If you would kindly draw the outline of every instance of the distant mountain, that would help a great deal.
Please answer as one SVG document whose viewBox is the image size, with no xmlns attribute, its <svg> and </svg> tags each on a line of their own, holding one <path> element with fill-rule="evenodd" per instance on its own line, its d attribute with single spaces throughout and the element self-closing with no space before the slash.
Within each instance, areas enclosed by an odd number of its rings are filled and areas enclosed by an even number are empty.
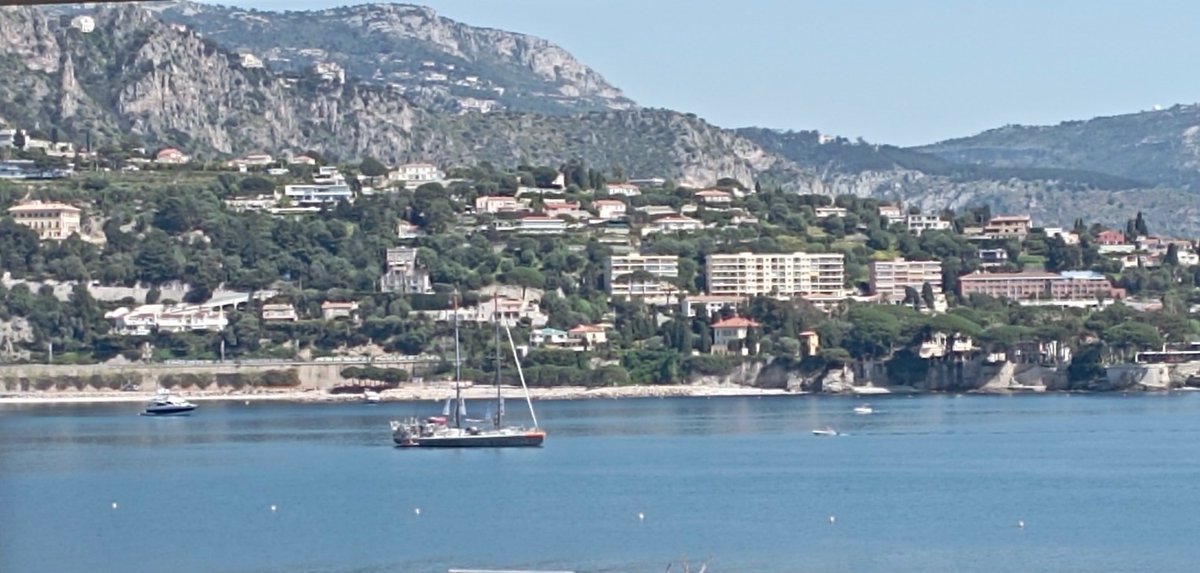
<svg viewBox="0 0 1200 573">
<path fill-rule="evenodd" d="M 1079 216 L 1120 226 L 1139 209 L 1148 213 L 1157 231 L 1200 232 L 1200 205 L 1195 201 L 1193 139 L 1200 123 L 1194 106 L 1046 128 L 1005 128 L 916 150 L 824 137 L 816 132 L 718 128 L 691 114 L 636 107 L 596 74 L 550 43 L 526 36 L 471 27 L 436 17 L 428 9 L 394 5 L 279 14 L 173 2 L 152 5 L 105 5 L 68 8 L 0 8 L 0 122 L 57 133 L 61 138 L 101 146 L 137 139 L 151 146 L 175 146 L 203 159 L 258 152 L 276 153 L 313 149 L 345 162 L 369 155 L 389 163 L 426 160 L 442 164 L 558 164 L 577 157 L 602 170 L 617 169 L 633 177 L 665 177 L 690 186 L 710 185 L 723 176 L 802 193 L 849 194 L 899 200 L 928 212 L 987 204 L 997 212 L 1030 213 L 1042 224 L 1068 224 Z M 463 113 L 475 101 L 458 90 L 459 71 L 505 93 L 500 111 Z M 91 14 L 96 28 L 87 34 L 58 18 L 60 12 Z M 451 87 L 425 73 L 444 74 Z"/>
<path fill-rule="evenodd" d="M 189 2 L 169 2 L 150 5 L 164 22 L 184 25 L 232 52 L 251 54 L 271 70 L 301 73 L 318 64 L 336 63 L 350 77 L 394 88 L 425 107 L 439 111 L 487 109 L 557 113 L 635 108 L 635 104 L 593 71 L 558 46 L 540 38 L 494 29 L 474 27 L 439 16 L 430 8 L 399 4 L 370 4 L 306 12 L 268 12 Z"/>
<path fill-rule="evenodd" d="M 995 167 L 1075 169 L 1105 173 L 1155 185 L 1200 191 L 1200 105 L 1178 105 L 1169 109 L 1097 118 L 1084 121 L 1068 121 L 1052 126 L 1007 126 L 986 131 L 974 136 L 954 139 L 914 149 L 954 162 Z"/>
<path fill-rule="evenodd" d="M 772 172 L 791 183 L 803 181 L 803 174 L 734 133 L 716 128 L 693 115 L 661 110 L 634 109 L 561 115 L 512 112 L 452 114 L 418 105 L 395 90 L 354 77 L 330 78 L 315 72 L 298 75 L 277 74 L 268 69 L 243 67 L 240 57 L 192 30 L 181 30 L 157 19 L 154 13 L 133 5 L 107 5 L 94 12 L 95 30 L 89 34 L 60 24 L 58 18 L 35 8 L 0 8 L 0 72 L 13 79 L 0 83 L 0 120 L 23 126 L 55 127 L 63 137 L 82 142 L 89 137 L 98 144 L 115 143 L 133 134 L 152 146 L 174 145 L 202 158 L 254 152 L 317 149 L 330 156 L 347 160 L 369 155 L 391 163 L 426 160 L 453 165 L 489 161 L 507 166 L 520 161 L 555 164 L 576 157 L 606 169 L 616 165 L 630 175 L 667 177 L 700 186 L 728 176 L 750 183 L 760 173 Z"/>
</svg>

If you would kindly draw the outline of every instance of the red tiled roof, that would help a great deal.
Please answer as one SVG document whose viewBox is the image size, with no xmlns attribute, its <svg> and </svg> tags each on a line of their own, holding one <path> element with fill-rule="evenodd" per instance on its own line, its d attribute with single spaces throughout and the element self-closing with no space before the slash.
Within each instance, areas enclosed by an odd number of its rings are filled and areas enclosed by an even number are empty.
<svg viewBox="0 0 1200 573">
<path fill-rule="evenodd" d="M 722 320 L 712 325 L 713 328 L 747 328 L 758 327 L 760 324 L 750 319 L 738 316 L 735 316 L 728 319 Z"/>
</svg>

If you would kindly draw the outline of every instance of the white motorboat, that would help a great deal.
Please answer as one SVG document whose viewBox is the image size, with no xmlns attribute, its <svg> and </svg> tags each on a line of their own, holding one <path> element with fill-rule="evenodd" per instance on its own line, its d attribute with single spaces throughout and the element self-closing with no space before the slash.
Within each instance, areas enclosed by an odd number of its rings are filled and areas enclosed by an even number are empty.
<svg viewBox="0 0 1200 573">
<path fill-rule="evenodd" d="M 372 390 L 366 390 L 363 394 L 364 401 L 369 404 L 376 404 L 381 402 L 381 397 L 380 393 Z"/>
<path fill-rule="evenodd" d="M 812 433 L 817 436 L 838 436 L 841 434 L 833 428 L 828 427 L 823 429 L 813 429 Z"/>
<path fill-rule="evenodd" d="M 179 415 L 188 414 L 196 409 L 196 405 L 181 397 L 173 395 L 168 391 L 163 390 L 158 392 L 142 414 L 150 416 Z"/>
<path fill-rule="evenodd" d="M 873 413 L 873 409 L 869 404 L 865 404 L 857 406 L 852 410 L 856 414 L 865 415 Z"/>
</svg>

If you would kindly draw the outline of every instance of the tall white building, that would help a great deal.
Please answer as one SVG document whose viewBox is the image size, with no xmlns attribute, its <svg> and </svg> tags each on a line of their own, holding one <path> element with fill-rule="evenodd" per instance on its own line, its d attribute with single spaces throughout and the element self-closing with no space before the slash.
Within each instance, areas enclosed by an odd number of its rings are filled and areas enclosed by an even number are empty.
<svg viewBox="0 0 1200 573">
<path fill-rule="evenodd" d="M 628 297 L 635 296 L 644 298 L 649 302 L 669 302 L 668 298 L 672 292 L 678 293 L 679 289 L 660 279 L 673 279 L 678 277 L 678 257 L 674 255 L 650 255 L 631 254 L 627 255 L 615 255 L 610 258 L 606 275 L 606 281 L 611 297 Z"/>
<path fill-rule="evenodd" d="M 904 301 L 906 288 L 912 288 L 918 293 L 922 292 L 925 283 L 929 283 L 935 295 L 942 293 L 942 266 L 940 261 L 908 261 L 900 259 L 889 261 L 874 261 L 870 263 L 870 283 L 871 293 L 879 296 L 881 302 L 897 303 Z"/>
<path fill-rule="evenodd" d="M 844 286 L 844 256 L 839 253 L 814 253 L 756 254 L 747 252 L 734 254 L 710 254 L 706 261 L 706 274 L 709 295 L 763 296 L 793 297 L 797 296 L 825 298 L 843 296 L 846 292 Z"/>
</svg>

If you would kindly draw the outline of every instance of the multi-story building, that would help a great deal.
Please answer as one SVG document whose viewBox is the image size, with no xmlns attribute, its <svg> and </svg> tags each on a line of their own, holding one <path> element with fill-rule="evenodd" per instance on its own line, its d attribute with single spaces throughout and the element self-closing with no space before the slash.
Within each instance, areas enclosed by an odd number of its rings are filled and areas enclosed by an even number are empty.
<svg viewBox="0 0 1200 573">
<path fill-rule="evenodd" d="M 707 205 L 713 205 L 720 206 L 732 204 L 733 197 L 730 193 L 717 189 L 705 189 L 695 193 L 696 199 Z"/>
<path fill-rule="evenodd" d="M 697 313 L 703 312 L 703 316 L 712 316 L 725 309 L 736 310 L 738 306 L 746 302 L 747 298 L 742 296 L 720 295 L 689 295 L 683 300 L 685 314 L 690 318 L 696 316 Z"/>
<path fill-rule="evenodd" d="M 516 231 L 525 234 L 562 234 L 567 230 L 568 226 L 565 220 L 553 217 L 542 215 L 528 215 L 520 219 Z"/>
<path fill-rule="evenodd" d="M 905 216 L 902 205 L 896 204 L 882 204 L 878 206 L 878 215 L 887 219 L 889 225 L 905 222 Z"/>
<path fill-rule="evenodd" d="M 990 249 L 978 249 L 977 254 L 983 268 L 991 268 L 1003 266 L 1009 262 L 1008 250 L 1001 248 L 992 248 Z"/>
<path fill-rule="evenodd" d="M 641 191 L 638 186 L 628 183 L 610 183 L 606 185 L 606 190 L 609 195 L 620 196 L 625 196 L 629 197 L 641 195 Z"/>
<path fill-rule="evenodd" d="M 1016 238 L 1023 239 L 1027 236 L 1032 227 L 1032 221 L 1030 215 L 1021 215 L 1017 216 L 999 216 L 991 218 L 988 223 L 983 229 L 983 234 L 989 238 L 998 239 Z"/>
<path fill-rule="evenodd" d="M 216 331 L 223 330 L 229 323 L 223 312 L 195 306 L 179 305 L 148 304 L 131 309 L 123 307 L 105 314 L 105 318 L 113 321 L 114 333 L 125 335 L 147 335 L 157 332 L 182 332 L 203 330 Z"/>
<path fill-rule="evenodd" d="M 285 185 L 283 192 L 283 197 L 300 206 L 316 206 L 336 203 L 340 201 L 352 201 L 353 193 L 349 185 L 342 183 L 333 183 L 331 184 L 305 184 Z"/>
<path fill-rule="evenodd" d="M 1050 304 L 1073 301 L 1098 304 L 1101 299 L 1111 300 L 1124 298 L 1124 289 L 1114 288 L 1111 283 L 1103 274 L 1087 271 L 1075 271 L 1062 273 L 1040 272 L 998 273 L 975 273 L 961 277 L 959 281 L 960 295 L 980 294 L 1018 301 L 1026 301 Z"/>
<path fill-rule="evenodd" d="M 431 279 L 428 271 L 419 265 L 415 248 L 400 247 L 386 249 L 386 267 L 380 281 L 381 291 L 408 294 L 426 294 L 432 291 Z"/>
<path fill-rule="evenodd" d="M 592 205 L 600 219 L 610 220 L 620 218 L 626 216 L 627 207 L 625 203 L 618 200 L 608 199 L 594 200 Z"/>
<path fill-rule="evenodd" d="M 935 215 L 931 215 L 913 214 L 906 217 L 907 229 L 911 232 L 918 235 L 927 230 L 945 230 L 951 228 L 951 223 Z"/>
<path fill-rule="evenodd" d="M 758 349 L 745 348 L 745 344 L 751 330 L 760 326 L 757 322 L 750 319 L 738 316 L 734 316 L 717 322 L 711 325 L 713 336 L 712 352 L 718 354 L 725 354 L 730 352 L 731 346 L 740 345 L 742 354 L 747 354 L 751 351 L 757 353 Z"/>
<path fill-rule="evenodd" d="M 515 197 L 505 196 L 480 196 L 475 199 L 475 213 L 486 213 L 510 212 L 522 209 L 522 205 Z"/>
<path fill-rule="evenodd" d="M 298 314 L 294 306 L 288 303 L 272 303 L 262 305 L 261 314 L 261 320 L 264 322 L 293 322 L 298 320 Z"/>
<path fill-rule="evenodd" d="M 435 165 L 427 163 L 412 163 L 399 166 L 388 174 L 388 179 L 392 181 L 408 183 L 423 183 L 442 180 L 445 176 L 443 172 Z"/>
<path fill-rule="evenodd" d="M 8 212 L 17 223 L 30 228 L 37 232 L 41 240 L 64 240 L 74 233 L 81 233 L 81 210 L 76 207 L 62 203 L 33 201 L 9 207 Z"/>
<path fill-rule="evenodd" d="M 708 291 L 710 295 L 722 295 L 832 298 L 844 296 L 844 255 L 837 253 L 817 253 L 755 254 L 746 252 L 735 254 L 711 254 L 707 257 L 706 272 Z"/>
<path fill-rule="evenodd" d="M 667 215 L 653 220 L 647 227 L 643 228 L 643 234 L 648 234 L 658 232 L 668 233 L 671 232 L 682 232 L 699 230 L 703 228 L 703 223 L 696 219 L 682 215 Z"/>
<path fill-rule="evenodd" d="M 926 283 L 930 284 L 935 295 L 942 293 L 942 266 L 940 261 L 909 261 L 897 259 L 890 261 L 874 261 L 870 263 L 870 284 L 871 294 L 878 296 L 881 302 L 895 303 L 902 302 L 905 298 L 907 289 L 911 288 L 918 293 L 922 292 Z"/>
<path fill-rule="evenodd" d="M 610 256 L 606 276 L 606 284 L 610 295 L 614 297 L 641 297 L 652 302 L 667 301 L 671 294 L 680 290 L 669 283 L 668 279 L 678 278 L 678 255 L 649 255 L 631 254 Z"/>
</svg>

